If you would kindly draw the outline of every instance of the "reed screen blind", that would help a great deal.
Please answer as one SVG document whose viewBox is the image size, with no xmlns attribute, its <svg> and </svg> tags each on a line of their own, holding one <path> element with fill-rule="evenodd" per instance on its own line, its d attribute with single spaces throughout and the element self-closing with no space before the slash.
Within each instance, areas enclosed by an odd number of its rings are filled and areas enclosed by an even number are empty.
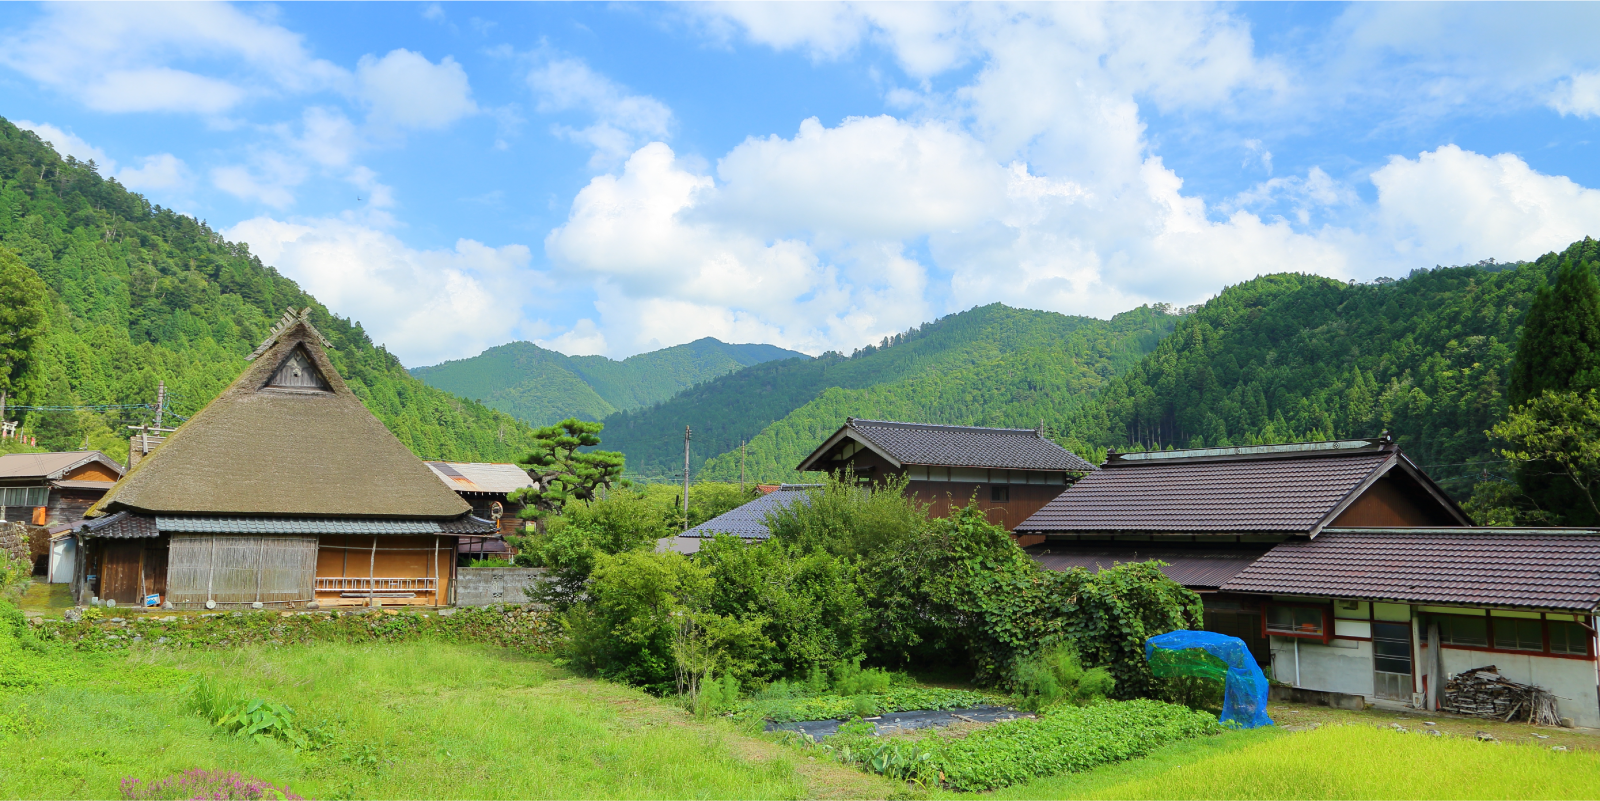
<svg viewBox="0 0 1600 801">
<path fill-rule="evenodd" d="M 314 599 L 314 582 L 318 537 L 173 534 L 169 555 L 168 576 L 169 598 L 174 605 L 203 605 L 208 599 L 224 604 L 304 602 Z"/>
</svg>

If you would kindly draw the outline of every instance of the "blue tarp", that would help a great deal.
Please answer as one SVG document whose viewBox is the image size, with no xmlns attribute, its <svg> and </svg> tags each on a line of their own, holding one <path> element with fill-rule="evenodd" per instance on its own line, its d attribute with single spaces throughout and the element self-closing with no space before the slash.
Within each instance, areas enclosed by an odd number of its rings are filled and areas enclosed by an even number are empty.
<svg viewBox="0 0 1600 801">
<path fill-rule="evenodd" d="M 1145 645 L 1146 657 L 1158 675 L 1187 675 L 1217 678 L 1222 666 L 1212 666 L 1204 658 L 1186 659 L 1180 652 L 1197 649 L 1225 663 L 1224 685 L 1225 691 L 1221 720 L 1248 729 L 1273 724 L 1267 713 L 1269 683 L 1244 642 L 1239 638 L 1212 632 L 1180 630 L 1148 638 Z M 1157 649 L 1175 652 L 1171 660 L 1152 660 Z"/>
</svg>

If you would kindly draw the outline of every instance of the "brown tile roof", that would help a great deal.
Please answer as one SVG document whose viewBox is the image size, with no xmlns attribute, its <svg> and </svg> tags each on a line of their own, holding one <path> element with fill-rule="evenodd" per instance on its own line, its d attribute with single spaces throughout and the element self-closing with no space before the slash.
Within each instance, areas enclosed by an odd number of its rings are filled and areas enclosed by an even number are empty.
<svg viewBox="0 0 1600 801">
<path fill-rule="evenodd" d="M 1048 471 L 1093 472 L 1095 467 L 1032 429 L 995 428 L 914 423 L 847 418 L 847 423 L 801 463 L 797 469 L 803 471 L 828 469 L 819 462 L 820 458 L 846 437 L 859 438 L 898 464 Z"/>
<path fill-rule="evenodd" d="M 1522 530 L 1462 528 L 1458 529 L 1326 529 L 1316 539 L 1288 541 L 1278 545 L 1221 587 L 1225 591 L 1382 600 L 1449 605 L 1504 606 L 1591 611 L 1600 603 L 1600 533 L 1567 529 Z"/>
<path fill-rule="evenodd" d="M 1262 556 L 1266 549 L 1216 551 L 1196 549 L 1178 549 L 1164 546 L 1146 547 L 1138 545 L 1103 545 L 1068 543 L 1049 543 L 1029 547 L 1024 550 L 1044 568 L 1059 571 L 1080 567 L 1096 571 L 1122 563 L 1131 563 L 1158 560 L 1167 564 L 1159 568 L 1164 575 L 1181 585 L 1196 589 L 1217 589 Z"/>
<path fill-rule="evenodd" d="M 1018 532 L 1056 534 L 1101 534 L 1121 532 L 1216 533 L 1279 533 L 1314 535 L 1363 488 L 1391 467 L 1398 467 L 1432 485 L 1390 442 L 1353 441 L 1349 442 L 1137 454 L 1110 458 L 1101 470 L 1085 476 L 1016 528 Z M 1455 506 L 1441 494 L 1441 503 Z"/>
<path fill-rule="evenodd" d="M 259 350 L 257 357 L 228 388 L 124 476 L 87 514 L 91 516 L 122 510 L 169 514 L 456 519 L 471 508 L 384 426 L 348 388 L 323 350 L 322 337 L 302 314 L 287 318 Z M 279 368 L 295 353 L 303 353 L 328 386 L 327 390 L 268 387 Z"/>
</svg>

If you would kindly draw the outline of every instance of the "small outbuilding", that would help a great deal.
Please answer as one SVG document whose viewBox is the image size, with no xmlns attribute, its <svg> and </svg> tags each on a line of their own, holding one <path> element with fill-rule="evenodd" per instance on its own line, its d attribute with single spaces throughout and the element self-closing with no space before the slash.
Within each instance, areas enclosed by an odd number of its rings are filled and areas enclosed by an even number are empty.
<svg viewBox="0 0 1600 801">
<path fill-rule="evenodd" d="M 80 523 L 88 509 L 99 500 L 124 472 L 121 466 L 99 451 L 0 454 L 0 520 L 25 523 L 34 527 L 30 533 L 30 557 L 34 563 L 33 574 L 50 580 L 52 575 L 50 536 Z"/>
<path fill-rule="evenodd" d="M 513 463 L 470 463 L 439 461 L 427 461 L 427 465 L 443 483 L 471 505 L 473 516 L 496 523 L 498 536 L 462 537 L 459 546 L 459 559 L 464 560 L 472 558 L 513 558 L 519 551 L 504 536 L 521 534 L 528 522 L 517 516 L 525 505 L 510 500 L 510 495 L 518 490 L 533 486 L 533 481 L 524 469 Z"/>
<path fill-rule="evenodd" d="M 1223 593 L 1259 599 L 1262 635 L 1269 639 L 1274 679 L 1303 689 L 1359 696 L 1373 703 L 1397 703 L 1423 709 L 1449 709 L 1460 701 L 1450 697 L 1450 679 L 1491 665 L 1506 679 L 1553 694 L 1560 714 L 1580 726 L 1600 727 L 1600 668 L 1595 614 L 1600 613 L 1600 531 L 1576 529 L 1436 528 L 1329 528 L 1313 538 L 1284 541 L 1223 584 Z M 1507 705 L 1506 718 L 1529 711 Z"/>
<path fill-rule="evenodd" d="M 1047 504 L 1080 477 L 1095 472 L 1098 468 L 1052 441 L 1039 429 L 990 428 L 871 420 L 851 417 L 796 467 L 801 472 L 839 473 L 849 470 L 862 479 L 877 481 L 893 475 L 908 478 L 908 492 L 929 506 L 931 515 L 943 517 L 975 500 L 991 522 L 1012 530 Z"/>
<path fill-rule="evenodd" d="M 471 507 L 376 419 L 344 382 L 324 349 L 329 345 L 310 322 L 308 309 L 285 315 L 233 384 L 121 478 L 90 511 L 78 534 L 74 592 L 80 605 L 95 599 L 142 605 L 169 603 L 178 608 L 377 604 L 448 605 L 458 537 L 496 535 L 494 523 L 471 516 Z"/>
</svg>

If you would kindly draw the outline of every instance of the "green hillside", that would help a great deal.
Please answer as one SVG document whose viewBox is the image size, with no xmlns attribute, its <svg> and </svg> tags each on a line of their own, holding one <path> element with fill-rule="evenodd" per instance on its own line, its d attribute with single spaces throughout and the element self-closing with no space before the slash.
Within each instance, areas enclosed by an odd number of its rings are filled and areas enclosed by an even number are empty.
<svg viewBox="0 0 1600 801">
<path fill-rule="evenodd" d="M 522 456 L 531 444 L 531 430 L 512 417 L 429 387 L 409 376 L 394 356 L 371 342 L 358 323 L 337 317 L 238 243 L 228 242 L 202 222 L 162 208 L 98 175 L 93 165 L 62 158 L 35 135 L 0 119 L 0 248 L 12 252 L 44 282 L 44 295 L 34 298 L 45 312 L 46 329 L 11 370 L 16 385 L 9 404 L 54 407 L 153 403 L 159 379 L 168 383 L 174 413 L 191 416 L 241 372 L 247 356 L 286 308 L 312 306 L 314 322 L 333 344 L 330 356 L 355 393 L 414 453 L 431 459 L 504 460 Z M 121 458 L 127 449 L 125 425 L 148 418 L 143 409 L 23 411 L 23 427 L 49 449 L 73 449 L 85 444 Z"/>
<path fill-rule="evenodd" d="M 943 318 L 847 356 L 832 353 L 813 360 L 794 360 L 762 364 L 704 383 L 651 408 L 606 417 L 606 446 L 626 453 L 630 472 L 659 478 L 681 471 L 683 426 L 693 427 L 692 469 L 696 477 L 738 480 L 738 450 L 740 440 L 751 439 L 747 476 L 763 480 L 793 479 L 792 466 L 847 415 L 891 417 L 935 422 L 1033 426 L 1080 403 L 1085 393 L 1134 363 L 1171 329 L 1177 317 L 1151 308 L 1136 309 L 1107 321 L 1011 308 L 996 303 Z M 729 455 L 705 462 L 716 453 Z"/>
<path fill-rule="evenodd" d="M 1173 335 L 1126 375 L 1108 384 L 1092 403 L 1064 422 L 1075 434 L 1097 444 L 1146 447 L 1217 445 L 1372 436 L 1391 430 L 1408 454 L 1459 497 L 1465 497 L 1476 480 L 1505 473 L 1484 432 L 1505 414 L 1504 390 L 1525 314 L 1539 286 L 1551 280 L 1560 261 L 1600 262 L 1600 243 L 1588 238 L 1529 264 L 1441 268 L 1414 272 L 1409 278 L 1354 285 L 1300 274 L 1266 276 L 1228 289 L 1178 325 Z"/>
<path fill-rule="evenodd" d="M 474 399 L 534 425 L 544 426 L 569 417 L 598 421 L 611 413 L 634 409 L 663 401 L 680 391 L 711 378 L 767 361 L 809 357 L 801 353 L 765 344 L 729 344 L 707 337 L 690 343 L 641 354 L 619 361 L 600 356 L 570 357 L 527 342 L 515 342 L 492 348 L 475 357 L 410 370 L 412 375 L 431 386 Z"/>
</svg>

